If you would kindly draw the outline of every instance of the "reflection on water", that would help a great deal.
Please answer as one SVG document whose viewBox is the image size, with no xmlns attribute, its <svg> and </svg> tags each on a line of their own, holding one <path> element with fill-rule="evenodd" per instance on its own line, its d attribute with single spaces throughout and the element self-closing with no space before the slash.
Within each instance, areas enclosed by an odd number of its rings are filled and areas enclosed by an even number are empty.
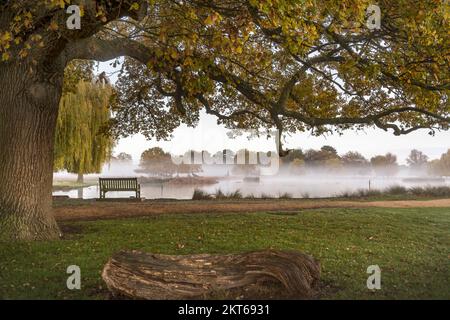
<svg viewBox="0 0 450 320">
<path fill-rule="evenodd" d="M 260 182 L 244 182 L 242 178 L 236 178 L 221 180 L 218 184 L 204 186 L 164 184 L 141 184 L 141 196 L 147 199 L 167 198 L 176 199 L 191 199 L 195 188 L 197 188 L 205 191 L 209 193 L 214 193 L 219 189 L 226 193 L 240 190 L 243 196 L 250 196 L 261 197 L 261 195 L 276 197 L 282 194 L 287 193 L 296 198 L 309 197 L 315 198 L 324 197 L 332 197 L 340 194 L 344 192 L 352 192 L 361 189 L 369 190 L 369 183 L 371 189 L 377 189 L 381 190 L 396 185 L 407 187 L 430 186 L 450 186 L 450 180 L 443 181 L 418 182 L 405 181 L 401 178 L 359 177 L 328 177 L 324 176 L 313 177 L 303 176 L 301 177 L 261 177 Z M 99 190 L 97 186 L 92 186 L 86 188 L 54 192 L 53 195 L 66 195 L 72 198 L 79 198 L 90 199 L 99 197 Z M 135 196 L 135 192 L 110 192 L 106 194 L 108 198 L 122 198 Z"/>
</svg>

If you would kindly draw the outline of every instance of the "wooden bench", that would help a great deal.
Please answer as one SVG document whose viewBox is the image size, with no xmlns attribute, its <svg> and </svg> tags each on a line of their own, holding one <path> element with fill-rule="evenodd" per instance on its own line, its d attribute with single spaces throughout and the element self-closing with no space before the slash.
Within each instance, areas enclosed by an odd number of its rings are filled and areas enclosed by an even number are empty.
<svg viewBox="0 0 450 320">
<path fill-rule="evenodd" d="M 137 178 L 99 178 L 100 195 L 100 199 L 106 199 L 106 193 L 110 191 L 134 191 L 136 194 L 136 199 L 140 199 L 140 185 Z"/>
</svg>

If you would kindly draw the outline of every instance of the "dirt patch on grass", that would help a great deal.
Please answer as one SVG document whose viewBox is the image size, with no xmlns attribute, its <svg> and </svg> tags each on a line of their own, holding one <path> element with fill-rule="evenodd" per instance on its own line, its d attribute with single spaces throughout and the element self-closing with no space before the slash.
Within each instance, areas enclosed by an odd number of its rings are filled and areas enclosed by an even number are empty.
<svg viewBox="0 0 450 320">
<path fill-rule="evenodd" d="M 62 234 L 62 239 L 65 240 L 71 240 L 78 237 L 82 234 L 86 232 L 83 226 L 75 224 L 69 223 L 64 223 L 64 222 L 59 224 L 60 229 Z"/>
<path fill-rule="evenodd" d="M 240 200 L 231 200 L 221 201 L 217 200 L 195 201 L 191 200 L 185 201 L 146 201 L 138 203 L 116 202 L 96 202 L 88 201 L 87 204 L 80 204 L 74 207 L 68 203 L 63 205 L 55 205 L 54 212 L 56 219 L 60 221 L 94 220 L 105 219 L 112 219 L 158 215 L 162 214 L 191 213 L 225 213 L 270 212 L 293 212 L 304 209 L 335 208 L 354 208 L 377 207 L 391 208 L 438 207 L 450 207 L 450 199 L 430 200 L 372 201 L 373 202 L 353 201 L 346 201 L 326 199 L 297 199 L 283 200 L 279 199 L 259 200 L 261 199 L 249 200 L 244 199 Z"/>
<path fill-rule="evenodd" d="M 332 282 L 323 280 L 321 279 L 317 287 L 317 294 L 312 298 L 318 300 L 322 299 L 326 299 L 332 297 L 337 294 L 337 293 L 343 289 Z"/>
<path fill-rule="evenodd" d="M 82 234 L 84 230 L 82 226 L 80 225 L 72 224 L 68 224 L 62 223 L 64 224 L 60 224 L 59 226 L 62 232 L 66 235 L 73 235 Z"/>
</svg>

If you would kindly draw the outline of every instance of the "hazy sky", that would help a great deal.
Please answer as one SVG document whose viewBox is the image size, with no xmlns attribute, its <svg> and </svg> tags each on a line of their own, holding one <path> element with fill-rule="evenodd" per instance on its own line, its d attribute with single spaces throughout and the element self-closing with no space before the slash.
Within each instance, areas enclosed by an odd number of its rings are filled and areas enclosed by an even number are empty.
<svg viewBox="0 0 450 320">
<path fill-rule="evenodd" d="M 385 132 L 380 129 L 369 129 L 357 132 L 348 130 L 342 135 L 330 135 L 318 137 L 312 136 L 308 133 L 299 133 L 288 137 L 285 141 L 285 148 L 317 149 L 324 145 L 330 145 L 336 148 L 340 155 L 348 151 L 358 151 L 368 158 L 378 154 L 384 154 L 390 151 L 398 156 L 399 163 L 404 164 L 411 149 L 418 149 L 424 152 L 432 159 L 438 158 L 450 148 L 450 132 L 439 132 L 434 136 L 428 135 L 428 130 L 419 130 L 408 135 L 396 137 L 391 132 Z M 223 127 L 218 125 L 214 116 L 202 114 L 198 127 L 194 128 L 189 128 L 184 125 L 176 129 L 171 140 L 167 141 L 146 140 L 142 135 L 138 135 L 120 140 L 113 153 L 126 152 L 132 155 L 137 162 L 142 152 L 149 147 L 160 146 L 166 151 L 176 154 L 181 154 L 188 150 L 206 150 L 213 153 L 219 150 L 230 149 L 236 151 L 243 148 L 255 151 L 265 151 L 276 150 L 274 139 L 269 140 L 262 138 L 249 140 L 245 137 L 239 137 L 231 140 L 226 134 L 227 130 Z M 116 79 L 116 74 L 112 74 L 113 70 L 108 63 L 101 63 L 99 71 L 107 71 L 113 83 Z"/>
<path fill-rule="evenodd" d="M 450 147 L 450 132 L 437 133 L 434 137 L 428 135 L 426 130 L 417 132 L 404 136 L 397 137 L 390 133 L 374 129 L 368 129 L 364 132 L 346 131 L 342 136 L 334 135 L 315 137 L 307 133 L 299 133 L 286 138 L 285 147 L 306 149 L 313 148 L 317 149 L 324 145 L 330 145 L 336 148 L 340 154 L 350 151 L 358 151 L 369 158 L 375 155 L 391 152 L 398 156 L 399 163 L 403 164 L 411 149 L 415 148 L 424 152 L 432 159 L 437 158 Z M 231 149 L 236 151 L 242 148 L 257 151 L 268 151 L 276 149 L 274 140 L 262 138 L 250 140 L 244 136 L 233 139 L 228 138 L 225 127 L 217 125 L 215 117 L 203 114 L 197 128 L 189 128 L 184 125 L 176 129 L 171 140 L 157 142 L 156 140 L 148 141 L 142 135 L 138 135 L 120 140 L 114 152 L 126 152 L 132 154 L 134 160 L 138 160 L 142 152 L 149 147 L 160 146 L 166 151 L 176 154 L 181 154 L 188 150 L 206 150 L 212 153 L 225 149 Z"/>
</svg>

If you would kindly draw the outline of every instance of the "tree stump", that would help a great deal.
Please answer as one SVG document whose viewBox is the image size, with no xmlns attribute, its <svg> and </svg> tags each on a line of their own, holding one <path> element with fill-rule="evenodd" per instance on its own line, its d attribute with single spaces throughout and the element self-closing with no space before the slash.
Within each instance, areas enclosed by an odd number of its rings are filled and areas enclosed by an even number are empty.
<svg viewBox="0 0 450 320">
<path fill-rule="evenodd" d="M 265 250 L 237 254 L 215 255 L 207 254 L 176 256 L 146 253 L 138 251 L 122 251 L 116 254 L 108 261 L 103 270 L 102 276 L 114 298 L 148 299 L 259 299 L 302 298 L 310 298 L 316 293 L 315 289 L 320 276 L 320 264 L 312 257 L 296 251 L 280 250 Z"/>
</svg>

